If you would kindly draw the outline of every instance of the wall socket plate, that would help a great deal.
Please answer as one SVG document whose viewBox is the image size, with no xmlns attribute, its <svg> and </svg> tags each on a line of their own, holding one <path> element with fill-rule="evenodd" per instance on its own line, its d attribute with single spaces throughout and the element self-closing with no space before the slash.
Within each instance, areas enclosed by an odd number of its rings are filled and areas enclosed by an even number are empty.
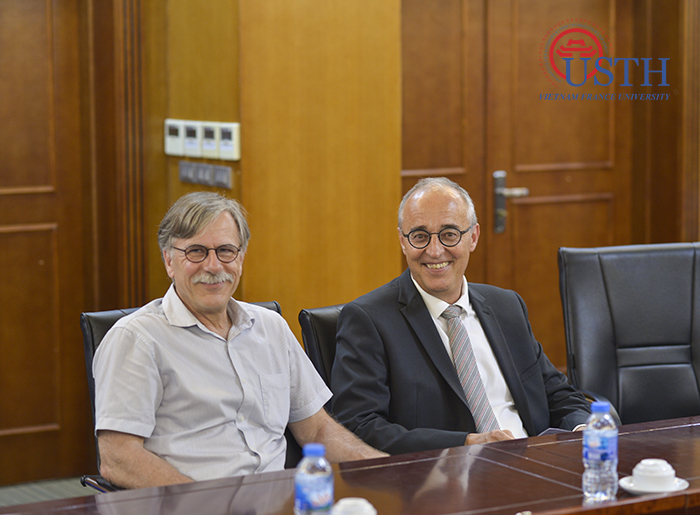
<svg viewBox="0 0 700 515">
<path fill-rule="evenodd" d="M 190 183 L 196 183 L 196 170 L 192 162 L 180 160 L 179 163 L 179 178 L 181 182 Z"/>
<path fill-rule="evenodd" d="M 233 185 L 232 168 L 228 166 L 215 165 L 200 162 L 180 160 L 179 165 L 179 178 L 181 182 L 211 186 L 228 189 L 232 189 Z"/>
<path fill-rule="evenodd" d="M 227 189 L 233 189 L 232 178 L 232 171 L 231 167 L 227 166 L 214 166 L 214 186 L 215 186 Z"/>
</svg>

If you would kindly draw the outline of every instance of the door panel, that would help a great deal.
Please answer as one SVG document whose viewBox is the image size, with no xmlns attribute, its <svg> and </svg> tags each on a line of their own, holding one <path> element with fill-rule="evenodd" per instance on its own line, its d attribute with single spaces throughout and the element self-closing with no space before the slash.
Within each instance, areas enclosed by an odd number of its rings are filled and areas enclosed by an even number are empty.
<svg viewBox="0 0 700 515">
<path fill-rule="evenodd" d="M 557 368 L 565 369 L 565 344 L 558 284 L 557 249 L 561 246 L 594 246 L 626 243 L 630 241 L 631 103 L 608 100 L 581 100 L 584 95 L 615 93 L 616 86 L 595 86 L 592 79 L 579 88 L 545 74 L 541 61 L 546 39 L 562 23 L 582 20 L 594 26 L 618 56 L 631 56 L 632 2 L 608 0 L 577 2 L 566 0 L 437 0 L 428 6 L 419 0 L 402 1 L 403 35 L 403 192 L 407 191 L 420 177 L 447 175 L 465 188 L 473 198 L 482 229 L 480 244 L 471 257 L 467 277 L 472 282 L 484 282 L 516 290 L 526 300 L 534 333 Z M 507 171 L 506 187 L 528 187 L 529 197 L 506 199 L 505 231 L 496 234 L 493 171 Z M 578 94 L 579 100 L 545 100 L 547 94 Z M 571 81 L 581 84 L 583 75 L 574 67 Z"/>
<path fill-rule="evenodd" d="M 6 143 L 2 149 L 3 162 L 0 177 L 0 188 L 48 188 L 53 186 L 51 155 L 52 151 L 52 117 L 47 116 L 52 106 L 54 92 L 51 77 L 52 51 L 51 30 L 47 17 L 49 8 L 46 1 L 32 0 L 25 2 L 2 0 L 0 4 L 0 50 L 0 67 L 2 74 L 0 81 L 0 98 L 13 100 L 0 102 L 0 140 Z"/>
<path fill-rule="evenodd" d="M 3 329 L 2 370 L 3 394 L 0 398 L 0 431 L 16 431 L 20 428 L 33 431 L 54 430 L 59 426 L 58 400 L 59 384 L 59 365 L 53 357 L 55 348 L 54 335 L 58 333 L 56 311 L 58 293 L 56 289 L 56 224 L 29 224 L 24 226 L 5 226 L 0 229 L 0 248 L 5 249 L 0 256 L 0 267 L 5 273 L 4 287 L 0 294 L 0 304 L 3 308 L 0 317 Z M 49 314 L 44 324 L 23 326 L 15 321 L 28 322 L 27 317 L 37 313 Z M 20 291 L 43 292 L 37 296 L 17 295 Z M 34 270 L 29 274 L 26 266 L 30 255 Z M 28 332 L 32 333 L 30 341 Z"/>
<path fill-rule="evenodd" d="M 46 0 L 0 0 L 0 96 L 8 101 L 0 103 L 0 137 L 4 142 L 0 164 L 0 265 L 4 275 L 0 298 L 0 455 L 5 466 L 0 467 L 0 484 L 79 474 L 93 470 L 91 424 L 78 315 L 84 306 L 84 246 L 81 123 L 79 41 L 79 4 L 78 0 L 57 2 Z"/>
<path fill-rule="evenodd" d="M 630 231 L 630 104 L 613 100 L 586 100 L 584 95 L 615 93 L 615 86 L 597 86 L 589 79 L 581 88 L 554 81 L 544 73 L 539 61 L 542 54 L 543 40 L 550 30 L 562 21 L 583 20 L 595 26 L 614 43 L 616 55 L 630 56 L 631 40 L 629 28 L 631 16 L 626 2 L 605 1 L 573 2 L 558 0 L 519 1 L 515 0 L 488 1 L 487 30 L 487 142 L 486 175 L 500 169 L 507 172 L 507 187 L 527 187 L 530 193 L 528 197 L 507 200 L 506 231 L 497 235 L 491 229 L 482 244 L 487 255 L 487 282 L 516 290 L 527 302 L 534 333 L 555 365 L 565 369 L 565 343 L 558 286 L 557 249 L 562 246 L 595 246 L 628 243 Z M 493 182 L 489 181 L 487 200 L 489 220 L 493 220 Z M 545 100 L 547 94 L 578 94 L 578 99 Z M 584 78 L 572 75 L 572 82 L 581 83 Z"/>
<path fill-rule="evenodd" d="M 533 197 L 511 201 L 508 234 L 513 250 L 512 288 L 522 295 L 527 304 L 534 334 L 543 345 L 547 355 L 556 366 L 564 368 L 566 360 L 556 258 L 558 248 L 564 245 L 583 247 L 594 245 L 604 245 L 614 240 L 614 210 L 615 200 L 612 195 L 603 193 L 590 195 L 569 195 Z"/>
</svg>

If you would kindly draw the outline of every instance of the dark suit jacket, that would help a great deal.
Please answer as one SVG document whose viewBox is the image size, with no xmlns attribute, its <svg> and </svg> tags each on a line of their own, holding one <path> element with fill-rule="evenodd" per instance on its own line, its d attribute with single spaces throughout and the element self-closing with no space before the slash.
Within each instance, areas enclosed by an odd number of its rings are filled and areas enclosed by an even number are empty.
<svg viewBox="0 0 700 515">
<path fill-rule="evenodd" d="M 455 369 L 423 300 L 406 270 L 400 277 L 344 306 L 338 321 L 337 346 L 331 381 L 333 413 L 340 422 L 372 446 L 393 454 L 464 445 L 467 434 L 476 429 Z M 532 334 L 524 301 L 515 292 L 481 284 L 469 283 L 469 297 L 495 355 L 528 435 L 533 436 L 552 426 L 570 430 L 587 419 L 590 412 L 585 398 L 568 384 L 566 377 L 553 366 Z"/>
</svg>

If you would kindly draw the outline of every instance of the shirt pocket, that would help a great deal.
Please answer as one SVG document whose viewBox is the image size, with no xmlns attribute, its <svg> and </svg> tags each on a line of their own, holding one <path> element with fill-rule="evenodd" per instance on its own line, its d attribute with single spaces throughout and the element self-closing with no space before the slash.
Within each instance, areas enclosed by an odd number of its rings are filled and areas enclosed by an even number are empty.
<svg viewBox="0 0 700 515">
<path fill-rule="evenodd" d="M 290 395 L 289 378 L 283 374 L 259 374 L 264 419 L 267 425 L 271 428 L 284 430 L 289 420 L 290 402 Z"/>
</svg>

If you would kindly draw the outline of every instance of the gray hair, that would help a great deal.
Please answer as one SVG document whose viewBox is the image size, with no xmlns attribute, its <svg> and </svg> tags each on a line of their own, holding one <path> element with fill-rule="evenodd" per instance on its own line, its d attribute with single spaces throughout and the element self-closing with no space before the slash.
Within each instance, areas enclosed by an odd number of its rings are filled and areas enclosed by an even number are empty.
<svg viewBox="0 0 700 515">
<path fill-rule="evenodd" d="M 417 192 L 435 188 L 443 187 L 451 189 L 460 195 L 467 205 L 468 219 L 469 225 L 477 224 L 477 218 L 473 202 L 467 191 L 455 182 L 445 177 L 430 177 L 421 179 L 405 194 L 400 204 L 398 211 L 398 224 L 400 229 L 402 223 L 404 206 L 410 198 Z"/>
<path fill-rule="evenodd" d="M 211 223 L 222 213 L 227 212 L 232 216 L 237 225 L 239 233 L 241 252 L 245 252 L 250 238 L 250 232 L 243 207 L 237 200 L 227 198 L 213 192 L 195 192 L 183 196 L 174 203 L 161 222 L 158 231 L 158 243 L 161 251 L 172 249 L 172 240 L 179 238 L 186 239 L 194 236 Z"/>
</svg>

